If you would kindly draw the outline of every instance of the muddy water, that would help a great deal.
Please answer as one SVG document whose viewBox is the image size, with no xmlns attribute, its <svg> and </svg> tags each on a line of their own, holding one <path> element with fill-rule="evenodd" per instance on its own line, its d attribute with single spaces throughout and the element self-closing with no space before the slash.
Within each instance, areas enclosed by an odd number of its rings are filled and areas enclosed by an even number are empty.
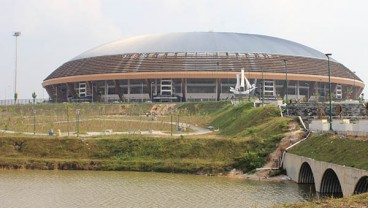
<svg viewBox="0 0 368 208">
<path fill-rule="evenodd" d="M 50 207 L 58 208 L 65 207 L 150 207 L 253 207 L 270 207 L 274 205 L 304 201 L 305 193 L 297 184 L 290 182 L 264 182 L 225 178 L 221 177 L 212 177 L 176 174 L 154 173 L 122 172 L 64 171 L 56 171 L 2 170 L 0 174 L 0 207 L 27 207 L 31 208 Z"/>
</svg>

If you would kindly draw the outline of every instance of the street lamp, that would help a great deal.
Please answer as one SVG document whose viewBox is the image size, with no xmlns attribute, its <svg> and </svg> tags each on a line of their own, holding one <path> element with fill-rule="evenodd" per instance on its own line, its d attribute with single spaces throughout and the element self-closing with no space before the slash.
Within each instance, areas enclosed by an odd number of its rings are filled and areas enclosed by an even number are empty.
<svg viewBox="0 0 368 208">
<path fill-rule="evenodd" d="M 330 114 L 329 116 L 330 126 L 329 130 L 332 131 L 333 131 L 332 124 L 332 103 L 331 86 L 331 79 L 330 62 L 330 57 L 332 54 L 330 53 L 326 53 L 328 54 L 325 54 L 328 60 L 328 73 L 329 89 L 329 114 Z"/>
<path fill-rule="evenodd" d="M 33 132 L 35 136 L 36 133 L 36 110 L 32 108 L 33 118 Z"/>
<path fill-rule="evenodd" d="M 77 137 L 79 137 L 79 128 L 80 114 L 80 109 L 76 109 L 76 129 Z"/>
<path fill-rule="evenodd" d="M 69 127 L 69 108 L 67 104 L 66 107 L 65 111 L 66 110 L 67 125 L 68 137 L 69 137 L 70 128 Z"/>
<path fill-rule="evenodd" d="M 91 101 L 93 104 L 94 100 L 94 84 L 95 83 L 91 82 L 92 88 L 91 86 L 92 91 L 91 96 L 92 94 L 92 99 Z"/>
<path fill-rule="evenodd" d="M 309 97 L 309 92 L 310 94 L 309 88 L 310 90 L 310 84 L 309 83 L 305 83 L 308 88 L 307 95 L 306 103 L 307 101 L 308 103 Z"/>
<path fill-rule="evenodd" d="M 264 93 L 265 85 L 264 87 L 265 82 L 264 77 L 264 71 L 262 68 L 262 90 L 261 88 L 262 96 L 262 108 L 264 105 Z"/>
<path fill-rule="evenodd" d="M 153 88 L 154 82 L 151 82 L 151 102 L 153 102 Z"/>
<path fill-rule="evenodd" d="M 141 86 L 141 102 L 143 102 L 143 81 L 142 79 Z"/>
<path fill-rule="evenodd" d="M 285 70 L 286 74 L 286 113 L 288 116 L 288 72 L 287 65 L 287 61 L 286 59 L 282 60 L 284 61 Z"/>
<path fill-rule="evenodd" d="M 15 82 L 14 99 L 16 104 L 16 102 L 18 97 L 17 88 L 17 60 L 18 59 L 17 55 L 18 57 L 17 53 L 18 55 L 17 50 L 17 39 L 19 35 L 20 37 L 21 33 L 22 32 L 16 32 L 12 35 L 15 36 L 16 43 L 15 44 Z"/>
<path fill-rule="evenodd" d="M 170 121 L 171 129 L 171 134 L 170 134 L 172 137 L 173 133 L 173 116 L 172 112 L 170 112 L 171 118 L 171 123 Z"/>
</svg>

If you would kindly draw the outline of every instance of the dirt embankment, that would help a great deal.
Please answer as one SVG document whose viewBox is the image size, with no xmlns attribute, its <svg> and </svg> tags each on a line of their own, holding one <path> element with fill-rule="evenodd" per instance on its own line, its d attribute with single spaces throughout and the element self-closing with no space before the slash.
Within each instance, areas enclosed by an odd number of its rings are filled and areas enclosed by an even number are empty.
<svg viewBox="0 0 368 208">
<path fill-rule="evenodd" d="M 233 178 L 241 178 L 255 180 L 280 181 L 283 180 L 288 180 L 288 177 L 284 175 L 279 175 L 281 170 L 278 170 L 280 162 L 282 155 L 286 148 L 294 144 L 304 138 L 305 132 L 301 130 L 296 122 L 290 122 L 288 128 L 289 130 L 285 137 L 279 142 L 277 149 L 268 156 L 267 162 L 263 167 L 258 169 L 255 173 L 251 174 L 244 174 L 240 171 L 234 170 L 230 171 L 227 176 Z"/>
<path fill-rule="evenodd" d="M 159 115 L 165 115 L 174 110 L 176 106 L 176 104 L 155 104 L 155 106 L 154 104 L 150 110 L 151 115 L 152 114 Z"/>
</svg>

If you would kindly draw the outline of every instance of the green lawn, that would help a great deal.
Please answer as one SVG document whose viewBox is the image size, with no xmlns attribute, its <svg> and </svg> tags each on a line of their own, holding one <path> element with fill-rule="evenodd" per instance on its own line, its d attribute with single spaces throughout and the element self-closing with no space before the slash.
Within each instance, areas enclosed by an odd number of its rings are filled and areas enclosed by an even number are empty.
<svg viewBox="0 0 368 208">
<path fill-rule="evenodd" d="M 327 134 L 323 135 L 315 135 L 289 150 L 289 152 L 295 154 L 319 160 L 346 166 L 353 167 L 361 169 L 368 170 L 368 141 L 360 141 L 339 136 L 340 135 Z"/>
<path fill-rule="evenodd" d="M 281 207 L 288 208 L 366 208 L 368 205 L 368 193 L 363 193 L 365 194 L 355 195 L 350 197 L 335 199 L 327 199 L 317 200 L 310 202 L 303 203 L 289 204 L 278 206 L 276 207 L 279 208 L 283 208 Z"/>
</svg>

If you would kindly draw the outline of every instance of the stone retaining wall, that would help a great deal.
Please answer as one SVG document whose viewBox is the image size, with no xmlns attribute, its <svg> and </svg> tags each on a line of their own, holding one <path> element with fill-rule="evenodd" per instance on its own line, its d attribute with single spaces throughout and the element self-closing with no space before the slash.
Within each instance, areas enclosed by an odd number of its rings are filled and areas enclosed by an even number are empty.
<svg viewBox="0 0 368 208">
<path fill-rule="evenodd" d="M 295 104 L 289 104 L 283 107 L 284 114 L 291 116 L 301 116 L 306 124 L 310 124 L 312 120 L 317 119 L 328 119 L 329 115 L 329 103 L 297 103 Z M 367 109 L 365 105 L 361 103 L 332 103 L 332 115 L 334 119 L 349 119 L 352 121 L 363 119 L 367 119 L 368 117 Z"/>
</svg>

